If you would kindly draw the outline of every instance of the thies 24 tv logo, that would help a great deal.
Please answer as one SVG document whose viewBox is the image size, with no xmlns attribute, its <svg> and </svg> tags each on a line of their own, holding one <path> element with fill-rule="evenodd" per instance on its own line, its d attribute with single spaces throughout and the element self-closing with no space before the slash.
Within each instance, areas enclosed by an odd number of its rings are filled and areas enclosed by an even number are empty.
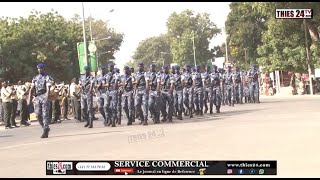
<svg viewBox="0 0 320 180">
<path fill-rule="evenodd" d="M 62 174 L 67 174 L 68 169 L 69 170 L 72 170 L 73 168 L 72 162 L 47 162 L 47 172 L 48 170 L 51 171 L 52 169 L 52 173 L 55 175 L 61 174 L 64 175 Z"/>
</svg>

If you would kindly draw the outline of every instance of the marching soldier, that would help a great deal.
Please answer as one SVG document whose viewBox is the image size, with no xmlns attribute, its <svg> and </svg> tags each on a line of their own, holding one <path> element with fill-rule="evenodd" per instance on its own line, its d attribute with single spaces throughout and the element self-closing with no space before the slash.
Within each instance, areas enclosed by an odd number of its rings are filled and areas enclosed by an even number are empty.
<svg viewBox="0 0 320 180">
<path fill-rule="evenodd" d="M 159 102 L 160 100 L 160 95 L 159 84 L 160 80 L 155 68 L 156 68 L 156 66 L 155 64 L 151 64 L 150 66 L 150 70 L 147 74 L 147 76 L 146 78 L 149 85 L 150 90 L 149 91 L 149 103 L 148 101 L 149 110 L 152 116 L 153 122 L 156 124 L 160 123 L 160 109 L 156 106 L 160 104 Z"/>
<path fill-rule="evenodd" d="M 183 74 L 181 79 L 183 84 L 184 89 L 183 92 L 183 99 L 185 107 L 185 116 L 189 115 L 191 119 L 193 116 L 193 83 L 192 76 L 191 67 L 188 63 L 186 66 L 185 64 L 185 73 Z"/>
<path fill-rule="evenodd" d="M 138 116 L 135 105 L 135 99 L 134 101 L 135 95 L 135 88 L 133 91 L 132 101 L 130 102 L 132 102 L 133 112 L 132 118 L 132 122 L 135 122 L 135 119 L 139 117 Z M 133 76 L 134 74 L 134 67 L 130 67 L 129 69 L 130 71 L 130 75 Z"/>
<path fill-rule="evenodd" d="M 107 91 L 105 86 L 102 86 L 105 84 L 107 73 L 106 67 L 105 66 L 101 66 L 100 68 L 101 74 L 96 77 L 96 86 L 97 92 L 96 90 L 98 106 L 99 111 L 103 117 L 104 119 L 104 126 L 107 126 L 107 115 L 108 115 L 106 103 L 108 101 L 107 98 Z"/>
<path fill-rule="evenodd" d="M 32 96 L 32 91 L 35 90 L 35 111 L 37 119 L 39 122 L 43 129 L 43 134 L 42 134 L 41 138 L 48 138 L 49 132 L 50 130 L 49 125 L 48 108 L 47 103 L 48 105 L 48 99 L 49 95 L 50 87 L 52 84 L 53 79 L 48 75 L 44 72 L 45 65 L 41 63 L 37 65 L 38 72 L 39 74 L 32 79 L 32 81 L 31 90 L 29 91 L 28 104 L 32 103 L 31 102 Z"/>
<path fill-rule="evenodd" d="M 162 122 L 166 122 L 168 119 L 170 123 L 171 121 L 172 123 L 173 109 L 173 100 L 172 102 L 173 84 L 174 82 L 172 76 L 169 72 L 169 67 L 168 65 L 164 65 L 163 68 L 164 72 L 161 76 L 160 79 L 161 89 L 161 101 L 162 99 L 161 107 L 161 111 L 163 115 L 163 117 Z M 167 110 L 167 103 L 168 105 L 168 113 Z"/>
<path fill-rule="evenodd" d="M 231 70 L 231 66 L 226 67 L 228 68 L 227 72 L 224 74 L 225 86 L 227 94 L 226 98 L 227 98 L 228 105 L 230 106 L 234 106 L 234 99 L 233 95 L 234 91 L 233 82 L 233 74 Z"/>
<path fill-rule="evenodd" d="M 221 89 L 221 98 L 222 106 L 224 106 L 226 101 L 225 98 L 226 100 L 225 96 L 226 98 L 225 93 L 226 95 L 225 90 L 226 89 L 225 86 L 224 72 L 223 68 L 219 68 L 219 70 L 218 68 L 219 74 L 221 78 L 221 84 L 222 82 Z"/>
<path fill-rule="evenodd" d="M 233 74 L 233 79 L 234 83 L 233 81 L 234 87 L 234 99 L 238 105 L 238 103 L 242 104 L 243 102 L 242 103 L 243 95 L 243 87 L 241 82 L 242 82 L 240 70 L 241 69 L 237 66 L 234 73 Z"/>
<path fill-rule="evenodd" d="M 117 124 L 119 125 L 121 124 L 122 112 L 122 97 L 123 89 L 121 88 L 120 87 L 118 91 L 118 95 L 117 110 Z M 120 74 L 120 69 L 116 68 L 115 67 L 115 72 L 119 78 L 121 77 Z"/>
<path fill-rule="evenodd" d="M 143 63 L 139 63 L 138 65 L 139 69 L 133 76 L 134 80 L 133 84 L 135 85 L 135 102 L 136 110 L 141 120 L 141 125 L 143 122 L 143 125 L 148 125 L 147 120 L 148 122 L 148 94 L 149 86 L 146 80 L 146 73 L 144 70 L 144 65 Z"/>
<path fill-rule="evenodd" d="M 210 66 L 206 65 L 205 68 L 205 72 L 201 75 L 203 80 L 204 90 L 204 104 L 205 108 L 204 113 L 207 113 L 208 109 L 208 102 L 210 106 L 210 112 L 212 112 L 213 105 L 211 100 L 212 96 L 212 92 L 211 77 L 210 78 L 211 73 Z"/>
<path fill-rule="evenodd" d="M 174 93 L 173 91 L 174 106 L 177 112 L 177 118 L 181 120 L 184 118 L 182 118 L 183 108 L 183 87 L 181 79 L 182 74 L 180 72 L 180 66 L 176 65 L 175 67 L 174 65 L 174 72 L 173 76 L 174 82 Z"/>
<path fill-rule="evenodd" d="M 259 98 L 259 84 L 258 80 L 260 73 L 255 64 L 253 64 L 251 68 L 248 72 L 250 94 L 252 100 L 250 100 L 254 103 L 260 103 Z"/>
<path fill-rule="evenodd" d="M 198 66 L 195 68 L 195 72 L 193 74 L 193 80 L 194 96 L 195 94 L 194 99 L 196 110 L 196 115 L 203 115 L 203 83 L 201 75 L 201 70 L 200 66 Z"/>
<path fill-rule="evenodd" d="M 124 70 L 125 74 L 121 76 L 120 85 L 123 90 L 122 97 L 122 106 L 123 110 L 125 113 L 128 120 L 127 126 L 128 125 L 132 125 L 132 121 L 134 117 L 133 110 L 133 102 L 132 104 L 133 96 L 133 89 L 132 78 L 129 67 L 125 65 Z"/>
<path fill-rule="evenodd" d="M 114 70 L 114 64 L 112 63 L 110 64 L 109 65 L 109 73 L 107 77 L 106 84 L 108 91 L 108 104 L 107 106 L 109 110 L 108 113 L 109 113 L 107 118 L 109 117 L 110 120 L 108 125 L 110 125 L 110 123 L 112 123 L 112 127 L 115 127 L 116 125 L 117 116 L 118 104 L 118 84 L 120 80 L 119 74 Z"/>
<path fill-rule="evenodd" d="M 83 119 L 87 122 L 86 123 L 84 127 L 92 128 L 93 126 L 93 113 L 94 115 L 93 108 L 93 90 L 94 82 L 95 82 L 94 78 L 90 73 L 90 66 L 85 66 L 84 68 L 86 72 L 85 71 L 85 75 L 82 75 L 79 80 L 79 85 L 80 85 L 82 89 L 81 98 L 81 107 Z"/>
<path fill-rule="evenodd" d="M 216 107 L 216 113 L 220 113 L 221 101 L 222 101 L 221 94 L 221 88 L 223 84 L 222 83 L 222 77 L 217 68 L 218 67 L 214 65 L 213 67 L 213 71 L 210 76 L 211 76 L 212 94 L 210 101 L 211 101 L 210 103 L 215 105 Z M 214 114 L 213 113 L 210 109 L 210 114 Z"/>
</svg>

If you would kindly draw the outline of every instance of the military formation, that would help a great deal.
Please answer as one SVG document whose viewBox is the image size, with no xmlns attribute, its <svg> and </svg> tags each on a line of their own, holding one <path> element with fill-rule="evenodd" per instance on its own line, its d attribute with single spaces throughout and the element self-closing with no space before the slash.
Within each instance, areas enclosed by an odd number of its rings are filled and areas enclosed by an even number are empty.
<svg viewBox="0 0 320 180">
<path fill-rule="evenodd" d="M 217 66 L 199 66 L 193 67 L 187 63 L 183 68 L 175 64 L 174 66 L 164 65 L 160 71 L 156 71 L 156 64 L 151 64 L 147 70 L 142 62 L 138 64 L 138 70 L 135 72 L 133 67 L 125 66 L 123 70 L 124 74 L 120 74 L 120 70 L 116 68 L 114 63 L 107 66 L 101 66 L 99 75 L 93 76 L 89 66 L 85 66 L 85 74 L 80 76 L 78 86 L 80 90 L 77 94 L 81 104 L 81 119 L 86 122 L 84 127 L 93 128 L 93 122 L 95 119 L 93 106 L 94 96 L 98 97 L 97 98 L 98 109 L 103 118 L 104 126 L 109 126 L 114 127 L 121 124 L 121 119 L 125 116 L 127 120 L 127 125 L 132 125 L 137 119 L 140 120 L 140 124 L 147 125 L 150 119 L 155 124 L 163 122 L 173 122 L 174 118 L 181 120 L 187 116 L 191 118 L 195 116 L 201 116 L 205 113 L 213 114 L 220 113 L 221 106 L 248 103 L 259 103 L 259 77 L 260 73 L 255 64 L 247 71 L 240 72 L 239 66 L 234 68 L 227 66 L 226 70 L 218 68 Z M 33 78 L 31 88 L 29 92 L 28 105 L 33 100 L 35 103 L 35 113 L 37 118 L 43 129 L 43 133 L 41 138 L 47 138 L 50 130 L 49 126 L 50 122 L 48 111 L 48 105 L 50 89 L 54 82 L 51 76 L 45 73 L 45 64 L 38 64 L 38 75 Z M 81 120 L 78 116 L 76 119 Z"/>
<path fill-rule="evenodd" d="M 205 113 L 220 113 L 220 108 L 225 105 L 234 106 L 234 104 L 251 103 L 259 103 L 259 84 L 258 80 L 260 72 L 254 64 L 248 72 L 243 72 L 237 67 L 233 70 L 231 66 L 228 66 L 226 71 L 219 69 L 215 66 L 212 67 L 208 66 L 203 67 L 199 66 L 193 68 L 187 64 L 181 69 L 179 65 L 172 66 L 164 65 L 160 71 L 156 71 L 156 64 L 151 64 L 147 70 L 143 63 L 138 63 L 138 71 L 134 72 L 134 68 L 126 66 L 123 68 L 124 74 L 120 74 L 119 69 L 115 68 L 115 64 L 109 64 L 108 67 L 101 66 L 99 75 L 95 77 L 91 75 L 89 66 L 85 66 L 86 74 L 81 76 L 79 84 L 82 90 L 81 95 L 81 109 L 84 114 L 83 117 L 86 122 L 85 127 L 93 128 L 93 116 L 92 101 L 95 91 L 97 96 L 98 106 L 99 111 L 104 119 L 104 125 L 114 127 L 121 124 L 122 111 L 128 120 L 127 125 L 131 125 L 137 119 L 141 120 L 139 124 L 148 125 L 149 119 L 156 124 L 167 121 L 172 122 L 174 117 L 180 120 L 185 116 L 192 118 L 195 116 L 201 116 Z M 214 104 L 215 110 L 213 108 Z"/>
</svg>

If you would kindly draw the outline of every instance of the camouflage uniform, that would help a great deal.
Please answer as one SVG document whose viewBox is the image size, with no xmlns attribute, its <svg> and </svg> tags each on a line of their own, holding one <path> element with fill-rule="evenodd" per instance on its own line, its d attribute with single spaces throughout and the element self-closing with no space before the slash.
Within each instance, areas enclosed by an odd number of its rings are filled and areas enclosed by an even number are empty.
<svg viewBox="0 0 320 180">
<path fill-rule="evenodd" d="M 43 129 L 43 133 L 41 137 L 42 138 L 48 138 L 48 134 L 50 130 L 49 126 L 48 105 L 48 97 L 51 84 L 52 86 L 53 81 L 52 77 L 44 73 L 40 73 L 32 79 L 32 89 L 35 88 L 35 113 L 38 121 L 42 127 Z M 38 64 L 37 66 L 38 70 L 43 68 L 46 66 L 43 64 Z M 31 92 L 30 90 L 29 97 L 29 103 L 31 100 Z"/>
<path fill-rule="evenodd" d="M 85 126 L 86 127 L 92 128 L 93 126 L 93 113 L 94 115 L 93 108 L 93 94 L 91 90 L 92 87 L 95 81 L 94 77 L 92 75 L 88 74 L 89 75 L 84 75 L 80 76 L 79 81 L 79 85 L 80 85 L 82 89 L 81 98 L 81 107 L 83 119 L 87 122 Z"/>
<path fill-rule="evenodd" d="M 183 88 L 181 78 L 182 80 L 182 74 L 179 72 L 180 68 L 179 66 L 176 66 L 174 67 L 176 71 L 174 75 L 173 74 L 174 84 L 174 93 L 173 91 L 174 106 L 177 112 L 177 118 L 181 120 L 182 120 L 183 104 Z"/>
<path fill-rule="evenodd" d="M 258 80 L 260 72 L 256 69 L 256 65 L 253 65 L 251 69 L 248 72 L 248 76 L 250 81 L 249 82 L 249 87 L 251 88 L 249 88 L 251 100 L 253 103 L 257 102 L 257 103 L 261 102 L 259 100 L 259 84 Z"/>
<path fill-rule="evenodd" d="M 161 111 L 163 115 L 163 120 L 161 120 L 165 122 L 168 118 L 169 122 L 172 122 L 173 110 L 173 101 L 172 92 L 170 92 L 171 85 L 174 81 L 173 80 L 172 74 L 163 72 L 161 75 L 160 80 L 162 86 L 161 95 L 161 101 L 162 99 L 161 107 Z M 168 67 L 168 66 L 164 66 L 163 69 L 169 68 Z M 168 106 L 168 110 L 167 108 Z"/>
<path fill-rule="evenodd" d="M 227 101 L 229 105 L 230 106 L 234 106 L 234 100 L 233 93 L 234 95 L 233 79 L 233 74 L 230 69 L 230 71 L 228 71 L 224 74 L 224 78 L 226 86 L 225 85 L 227 93 L 227 94 L 226 98 L 227 96 Z"/>
<path fill-rule="evenodd" d="M 216 107 L 216 112 L 219 113 L 220 113 L 220 109 L 222 100 L 221 95 L 221 86 L 222 78 L 221 74 L 217 71 L 214 70 L 210 75 L 211 79 L 212 89 L 212 96 L 210 100 Z M 211 114 L 213 113 L 211 112 L 210 112 Z"/>
<path fill-rule="evenodd" d="M 116 125 L 118 105 L 118 83 L 120 80 L 120 75 L 114 71 L 110 72 L 109 73 L 106 80 L 106 81 L 108 84 L 108 102 L 107 106 L 109 115 L 108 113 L 109 120 L 110 120 L 108 125 L 110 125 L 110 121 L 112 123 L 112 127 L 115 127 Z"/>
<path fill-rule="evenodd" d="M 155 72 L 149 71 L 146 78 L 149 83 L 149 89 L 150 87 L 149 94 L 149 103 L 148 101 L 149 110 L 152 115 L 152 116 L 154 123 L 159 123 L 160 121 L 160 108 L 158 108 L 160 104 L 160 95 L 158 91 L 157 90 L 158 83 L 160 82 L 160 78 L 158 74 Z"/>
<path fill-rule="evenodd" d="M 186 70 L 184 74 L 183 74 L 181 79 L 182 79 L 184 85 L 183 94 L 183 98 L 185 110 L 187 110 L 190 117 L 191 119 L 193 116 L 193 92 L 193 86 L 192 88 L 193 83 L 192 78 L 192 74 L 191 72 Z M 186 113 L 185 115 L 187 115 Z"/>
<path fill-rule="evenodd" d="M 233 80 L 235 81 L 234 92 L 234 99 L 237 103 L 241 103 L 242 105 L 243 93 L 243 87 L 241 81 L 242 83 L 241 74 L 238 67 L 237 67 L 235 72 L 233 74 Z"/>
<path fill-rule="evenodd" d="M 106 78 L 107 74 L 101 74 L 96 77 L 96 83 L 98 87 L 96 94 L 97 96 L 98 107 L 99 111 L 103 117 L 104 119 L 104 124 L 106 127 L 107 123 L 107 105 L 106 107 L 107 97 L 108 97 L 106 87 L 104 87 L 102 86 L 106 84 Z"/>
<path fill-rule="evenodd" d="M 210 73 L 211 75 L 210 71 L 207 71 L 203 73 L 202 72 L 201 76 L 204 82 L 205 87 L 204 92 L 204 97 L 203 104 L 204 102 L 205 111 L 203 112 L 207 113 L 208 109 L 208 102 L 210 107 L 210 112 L 212 112 L 212 109 L 213 105 L 211 100 L 212 98 L 212 89 L 211 80 Z"/>
<path fill-rule="evenodd" d="M 147 125 L 148 115 L 148 96 L 146 86 L 146 73 L 143 69 L 143 71 L 137 71 L 133 76 L 133 77 L 137 84 L 136 85 L 135 103 L 135 107 L 138 114 L 144 125 Z M 140 66 L 144 66 L 142 65 L 140 64 Z"/>
<path fill-rule="evenodd" d="M 203 83 L 202 79 L 201 74 L 198 69 L 193 73 L 193 77 L 192 78 L 194 82 L 194 101 L 196 109 L 196 115 L 203 115 Z"/>
<path fill-rule="evenodd" d="M 132 102 L 133 98 L 132 99 L 133 93 L 133 87 L 132 80 L 132 76 L 128 74 L 125 74 L 121 76 L 121 84 L 123 84 L 122 102 L 122 106 L 123 110 L 125 113 L 128 120 L 127 126 L 132 124 L 132 120 L 134 117 L 133 110 L 133 106 Z M 129 70 L 128 66 L 127 68 L 126 66 L 124 70 Z"/>
</svg>

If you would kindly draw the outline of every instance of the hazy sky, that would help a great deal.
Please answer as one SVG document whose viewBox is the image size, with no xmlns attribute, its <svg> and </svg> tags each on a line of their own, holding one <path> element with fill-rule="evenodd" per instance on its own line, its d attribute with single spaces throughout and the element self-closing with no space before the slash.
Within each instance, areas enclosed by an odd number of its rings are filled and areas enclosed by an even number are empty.
<svg viewBox="0 0 320 180">
<path fill-rule="evenodd" d="M 119 52 L 116 53 L 116 63 L 121 66 L 130 59 L 139 43 L 141 41 L 148 37 L 155 36 L 166 32 L 166 22 L 169 15 L 175 11 L 180 12 L 186 9 L 194 10 L 197 13 L 201 13 L 205 12 L 209 13 L 212 21 L 220 28 L 224 27 L 224 23 L 229 12 L 229 3 L 223 2 L 84 2 L 86 18 L 91 14 L 96 19 L 103 19 L 108 20 L 117 31 L 125 34 L 124 41 Z M 33 9 L 43 12 L 47 12 L 53 9 L 66 18 L 71 18 L 74 14 L 78 14 L 82 16 L 82 7 L 81 2 L 0 2 L 0 16 L 18 17 L 20 16 L 27 17 L 32 9 Z M 225 35 L 221 34 L 213 38 L 210 47 L 222 44 L 225 40 Z M 111 9 L 115 9 L 112 13 L 108 13 Z"/>
</svg>

